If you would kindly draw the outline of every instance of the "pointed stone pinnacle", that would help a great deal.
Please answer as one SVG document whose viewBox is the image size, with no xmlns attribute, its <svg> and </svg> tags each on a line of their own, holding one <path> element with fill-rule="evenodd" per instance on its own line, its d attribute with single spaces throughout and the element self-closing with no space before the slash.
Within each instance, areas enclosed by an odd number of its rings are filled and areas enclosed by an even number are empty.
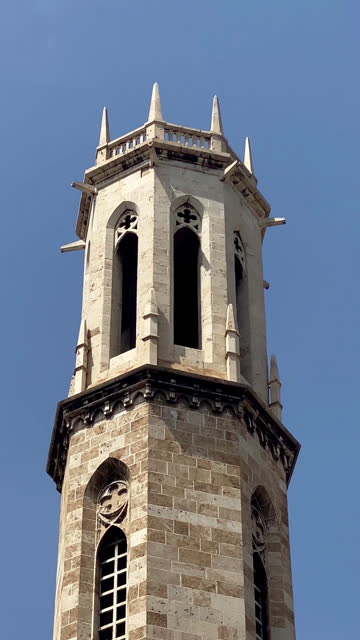
<svg viewBox="0 0 360 640">
<path fill-rule="evenodd" d="M 102 146 L 107 144 L 110 140 L 109 124 L 108 117 L 108 112 L 106 107 L 103 108 L 102 116 L 100 134 L 99 142 L 99 146 Z"/>
<path fill-rule="evenodd" d="M 270 383 L 275 382 L 281 383 L 280 382 L 280 378 L 278 366 L 277 359 L 275 355 L 271 355 L 270 370 Z"/>
<path fill-rule="evenodd" d="M 226 327 L 226 331 L 233 331 L 237 332 L 238 331 L 237 324 L 234 312 L 234 309 L 232 304 L 228 304 L 227 310 Z"/>
<path fill-rule="evenodd" d="M 163 117 L 162 112 L 160 95 L 158 83 L 154 83 L 152 91 L 148 120 L 149 123 L 154 120 L 163 121 Z"/>
<path fill-rule="evenodd" d="M 276 417 L 281 421 L 282 417 L 281 390 L 281 384 L 278 367 L 276 356 L 272 355 L 271 357 L 270 368 L 269 390 L 270 392 L 270 407 Z"/>
<path fill-rule="evenodd" d="M 215 95 L 213 99 L 212 113 L 211 122 L 211 131 L 215 133 L 224 134 L 221 114 L 219 101 L 217 96 Z"/>
<path fill-rule="evenodd" d="M 249 137 L 246 137 L 245 143 L 244 162 L 245 167 L 246 167 L 251 174 L 254 174 L 253 164 L 251 146 Z"/>
<path fill-rule="evenodd" d="M 86 320 L 83 318 L 80 325 L 79 334 L 77 344 L 77 348 L 81 346 L 88 346 L 87 329 Z"/>
<path fill-rule="evenodd" d="M 157 315 L 158 313 L 157 301 L 156 292 L 154 288 L 150 288 L 145 306 L 145 315 Z"/>
</svg>

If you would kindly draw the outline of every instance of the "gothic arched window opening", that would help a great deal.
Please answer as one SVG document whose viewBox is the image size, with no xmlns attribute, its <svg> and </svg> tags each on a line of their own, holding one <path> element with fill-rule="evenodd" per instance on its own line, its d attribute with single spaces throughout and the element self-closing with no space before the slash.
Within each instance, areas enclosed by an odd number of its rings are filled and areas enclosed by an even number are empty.
<svg viewBox="0 0 360 640">
<path fill-rule="evenodd" d="M 200 223 L 199 215 L 191 208 L 187 206 L 177 211 L 176 218 L 176 227 L 174 237 L 174 344 L 199 349 L 201 340 L 200 335 L 200 241 L 197 233 Z"/>
<path fill-rule="evenodd" d="M 127 541 L 124 532 L 120 529 L 116 527 L 111 527 L 104 536 L 100 544 L 98 552 L 98 579 L 99 617 L 98 636 L 99 640 L 119 640 L 126 638 L 126 612 L 127 580 Z"/>
<path fill-rule="evenodd" d="M 234 240 L 234 257 L 235 279 L 235 290 L 236 312 L 238 328 L 240 335 L 240 349 L 241 347 L 241 338 L 243 337 L 246 330 L 245 295 L 244 296 L 245 290 L 244 281 L 246 265 L 245 260 L 245 252 L 239 232 L 235 231 L 233 236 Z"/>
<path fill-rule="evenodd" d="M 137 291 L 138 251 L 138 238 L 136 233 L 137 225 L 137 215 L 131 211 L 126 211 L 121 217 L 115 234 L 115 249 L 113 269 L 112 296 L 111 341 L 111 357 L 135 348 L 136 344 Z"/>
</svg>

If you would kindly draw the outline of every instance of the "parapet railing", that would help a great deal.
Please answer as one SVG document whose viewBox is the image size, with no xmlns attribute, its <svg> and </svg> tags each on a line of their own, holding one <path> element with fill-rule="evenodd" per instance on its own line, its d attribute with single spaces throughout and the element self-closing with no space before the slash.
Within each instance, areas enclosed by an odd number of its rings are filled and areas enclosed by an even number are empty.
<svg viewBox="0 0 360 640">
<path fill-rule="evenodd" d="M 108 144 L 108 157 L 111 158 L 115 156 L 122 155 L 133 149 L 141 144 L 147 140 L 146 127 L 142 127 L 109 143 Z"/>
<path fill-rule="evenodd" d="M 227 146 L 225 139 L 218 135 L 208 131 L 181 126 L 175 124 L 158 122 L 154 121 L 145 125 L 98 148 L 97 153 L 97 164 L 102 163 L 107 160 L 118 156 L 122 156 L 135 149 L 142 144 L 156 138 L 165 142 L 185 147 L 197 149 L 217 151 L 226 150 Z"/>
<path fill-rule="evenodd" d="M 164 125 L 164 140 L 167 141 L 190 147 L 195 147 L 205 149 L 211 149 L 211 137 L 210 133 L 186 127 L 179 127 L 175 125 Z"/>
</svg>

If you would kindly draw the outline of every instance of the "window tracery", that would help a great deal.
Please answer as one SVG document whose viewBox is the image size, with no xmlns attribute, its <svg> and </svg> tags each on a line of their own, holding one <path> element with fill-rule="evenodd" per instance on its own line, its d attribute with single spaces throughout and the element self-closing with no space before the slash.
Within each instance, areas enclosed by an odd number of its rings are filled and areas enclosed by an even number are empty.
<svg viewBox="0 0 360 640">
<path fill-rule="evenodd" d="M 241 238 L 239 231 L 234 231 L 233 238 L 234 246 L 234 250 L 236 258 L 239 260 L 243 273 L 247 272 L 246 271 L 246 258 L 245 251 Z"/>
<path fill-rule="evenodd" d="M 200 233 L 201 224 L 201 220 L 199 215 L 195 209 L 191 205 L 187 204 L 178 208 L 176 212 L 176 219 L 175 224 L 176 230 L 181 227 L 187 226 L 193 229 L 196 233 Z"/>
<path fill-rule="evenodd" d="M 253 550 L 263 555 L 265 550 L 266 544 L 266 539 L 267 533 L 266 522 L 260 510 L 254 505 L 252 505 L 251 515 L 252 519 L 252 536 Z"/>
<path fill-rule="evenodd" d="M 128 507 L 128 502 L 129 498 L 128 493 L 128 483 L 124 480 L 115 480 L 106 486 L 101 493 L 98 500 L 98 506 L 97 510 L 99 521 L 104 527 L 108 527 L 109 525 L 118 524 L 122 522 L 126 516 Z"/>
<path fill-rule="evenodd" d="M 124 234 L 129 231 L 137 233 L 138 221 L 138 216 L 135 211 L 130 210 L 126 210 L 121 216 L 118 223 L 117 227 L 115 231 L 115 247 L 117 247 Z"/>
</svg>

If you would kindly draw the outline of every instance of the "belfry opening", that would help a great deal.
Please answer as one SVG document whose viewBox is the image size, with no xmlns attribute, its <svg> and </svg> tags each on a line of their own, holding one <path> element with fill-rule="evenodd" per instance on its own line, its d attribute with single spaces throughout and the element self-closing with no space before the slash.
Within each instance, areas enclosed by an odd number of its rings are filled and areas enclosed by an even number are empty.
<svg viewBox="0 0 360 640">
<path fill-rule="evenodd" d="M 200 248 L 198 236 L 191 230 L 187 227 L 181 227 L 174 235 L 174 343 L 178 345 L 200 349 L 200 275 L 199 252 Z"/>
</svg>

